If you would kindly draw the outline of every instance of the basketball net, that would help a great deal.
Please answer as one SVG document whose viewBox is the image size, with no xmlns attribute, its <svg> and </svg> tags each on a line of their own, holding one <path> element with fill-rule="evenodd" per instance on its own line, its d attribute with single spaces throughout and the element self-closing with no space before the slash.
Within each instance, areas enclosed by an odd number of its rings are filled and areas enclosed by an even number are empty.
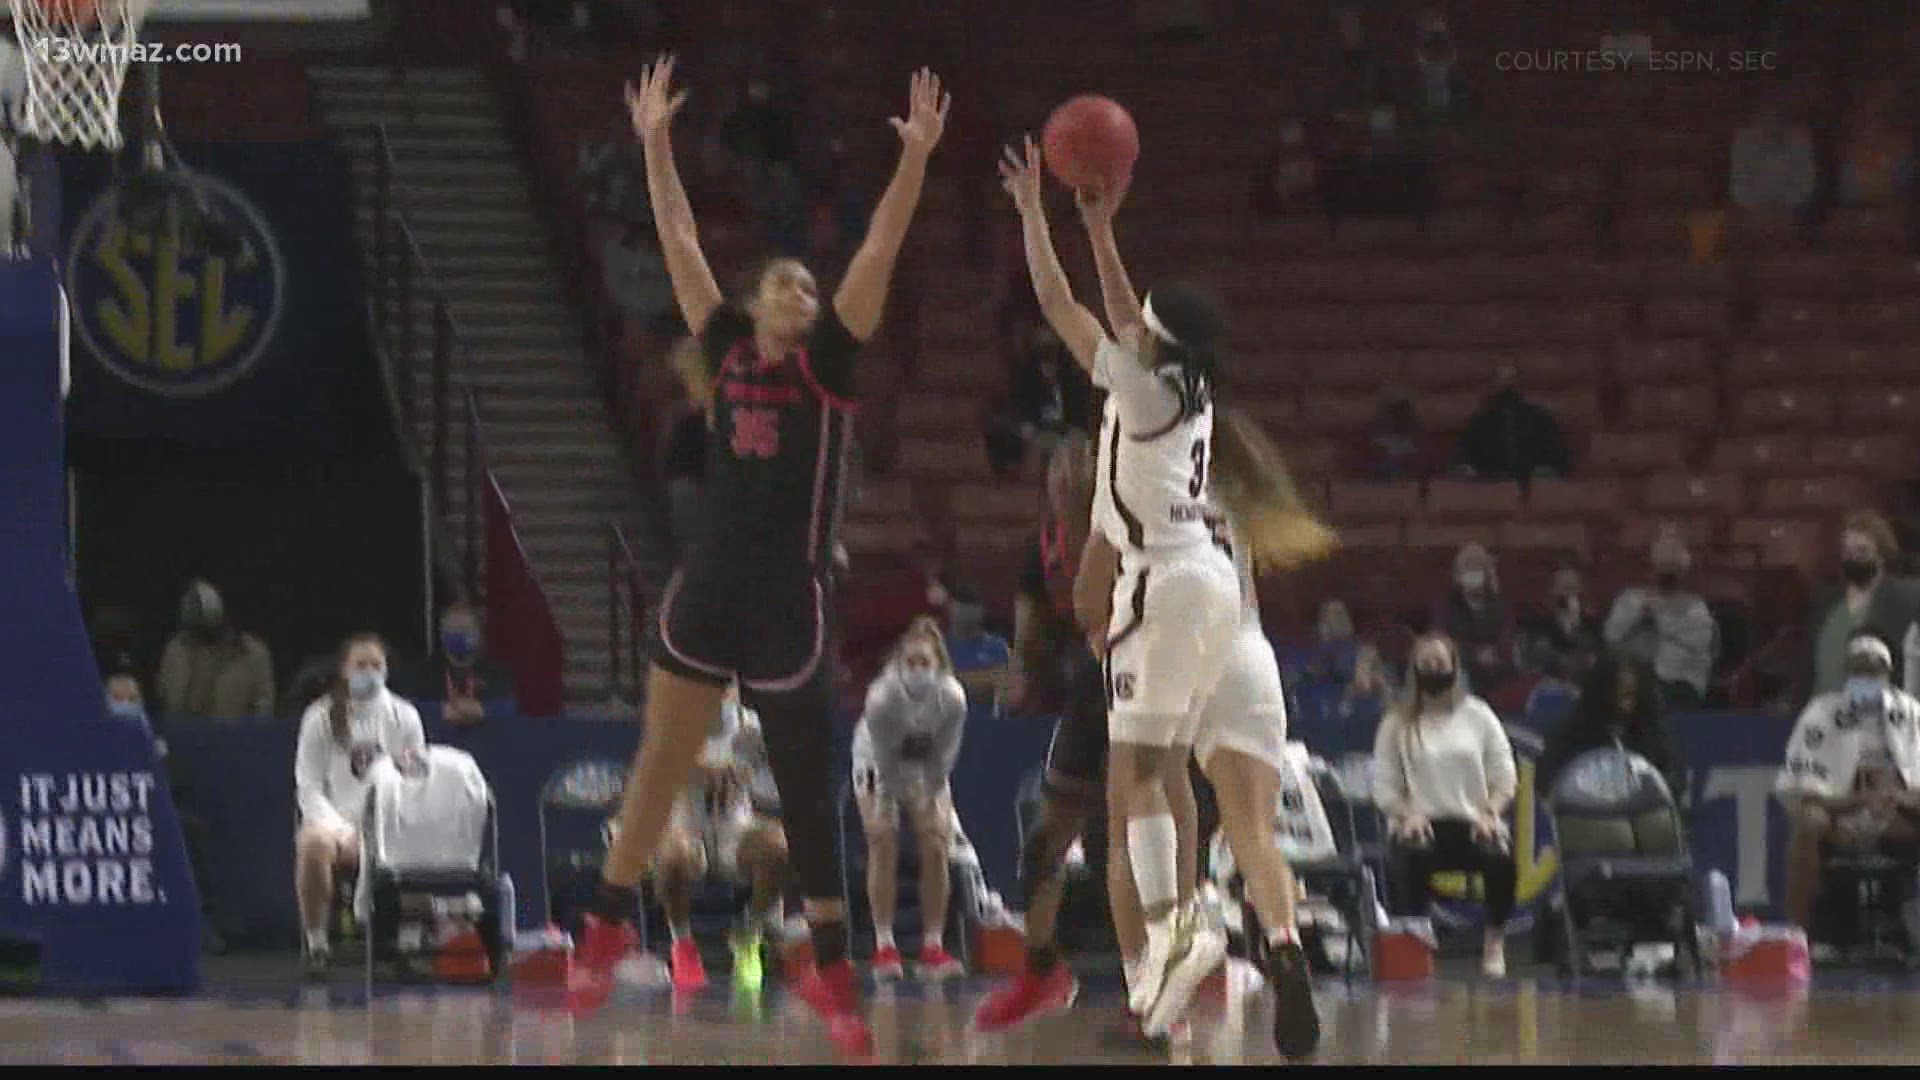
<svg viewBox="0 0 1920 1080">
<path fill-rule="evenodd" d="M 8 0 L 26 66 L 27 92 L 20 123 L 21 132 L 43 141 L 93 149 L 118 150 L 123 142 L 118 121 L 118 103 L 150 0 L 97 0 L 89 5 L 31 0 Z M 83 7 L 92 11 L 88 19 L 78 16 Z"/>
</svg>

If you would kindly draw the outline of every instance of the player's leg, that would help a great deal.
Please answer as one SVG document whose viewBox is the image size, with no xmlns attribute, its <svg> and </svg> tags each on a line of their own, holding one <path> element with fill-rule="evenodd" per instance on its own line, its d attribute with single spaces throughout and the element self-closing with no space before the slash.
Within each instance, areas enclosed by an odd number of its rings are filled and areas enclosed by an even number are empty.
<svg viewBox="0 0 1920 1080">
<path fill-rule="evenodd" d="M 699 837 L 684 828 L 669 828 L 656 857 L 653 872 L 668 920 L 671 941 L 670 969 L 675 990 L 698 990 L 707 983 L 698 945 L 692 935 L 691 914 L 694 891 L 708 874 L 709 864 L 705 845 Z"/>
<path fill-rule="evenodd" d="M 733 936 L 734 974 L 736 981 L 749 986 L 758 986 L 762 980 L 761 946 L 766 940 L 781 941 L 783 921 L 782 897 L 790 872 L 785 836 L 779 824 L 766 817 L 755 816 L 740 838 L 736 860 L 739 875 L 747 882 L 751 891 L 743 927 Z"/>
<path fill-rule="evenodd" d="M 957 959 L 944 949 L 943 935 L 950 897 L 950 853 L 953 845 L 952 824 L 954 815 L 950 789 L 944 786 L 907 807 L 914 828 L 919 858 L 919 895 L 922 930 L 922 941 L 915 974 L 921 980 L 942 980 L 959 974 L 963 971 Z"/>
<path fill-rule="evenodd" d="M 296 835 L 296 896 L 302 919 L 303 951 L 309 970 L 322 971 L 331 960 L 328 923 L 334 896 L 336 875 L 342 872 L 351 873 L 358 865 L 359 846 L 351 828 L 309 823 L 301 826 Z"/>
<path fill-rule="evenodd" d="M 855 759 L 853 774 L 855 797 L 861 818 L 866 847 L 866 886 L 875 937 L 875 950 L 871 960 L 872 974 L 877 981 L 886 982 L 900 979 L 904 973 L 903 962 L 894 937 L 897 901 L 900 805 L 893 793 L 886 789 L 873 762 Z"/>
</svg>

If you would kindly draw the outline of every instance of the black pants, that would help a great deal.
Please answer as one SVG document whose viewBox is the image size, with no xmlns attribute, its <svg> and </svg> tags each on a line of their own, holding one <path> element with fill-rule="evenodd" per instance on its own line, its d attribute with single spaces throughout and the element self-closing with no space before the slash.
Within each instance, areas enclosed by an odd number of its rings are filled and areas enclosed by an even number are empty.
<svg viewBox="0 0 1920 1080">
<path fill-rule="evenodd" d="M 707 566 L 687 564 L 669 586 L 660 614 L 660 646 L 653 663 L 679 676 L 721 687 L 738 679 L 743 704 L 757 713 L 779 797 L 792 865 L 805 899 L 843 899 L 834 797 L 840 772 L 833 768 L 833 676 L 835 651 L 830 582 L 811 575 L 793 574 L 751 578 L 730 567 Z"/>
<path fill-rule="evenodd" d="M 1510 920 L 1515 906 L 1517 870 L 1511 853 L 1484 847 L 1474 840 L 1471 822 L 1460 819 L 1433 820 L 1431 844 L 1419 848 L 1396 841 L 1390 847 L 1394 910 L 1396 917 L 1426 917 L 1432 898 L 1431 876 L 1436 872 L 1457 870 L 1481 875 L 1489 926 L 1503 926 Z"/>
</svg>

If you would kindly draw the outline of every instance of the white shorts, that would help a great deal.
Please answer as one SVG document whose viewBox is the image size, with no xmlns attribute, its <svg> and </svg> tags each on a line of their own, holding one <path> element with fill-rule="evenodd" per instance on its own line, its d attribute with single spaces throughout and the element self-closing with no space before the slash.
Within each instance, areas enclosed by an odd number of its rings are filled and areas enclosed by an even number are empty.
<svg viewBox="0 0 1920 1080">
<path fill-rule="evenodd" d="M 1258 624 L 1244 623 L 1231 646 L 1225 666 L 1213 692 L 1201 710 L 1194 740 L 1195 755 L 1204 770 L 1213 751 L 1223 749 L 1240 752 L 1281 770 L 1285 760 L 1287 724 L 1286 702 L 1279 666 L 1271 644 Z"/>
<path fill-rule="evenodd" d="M 1109 732 L 1111 741 L 1162 747 L 1192 745 L 1202 709 L 1219 683 L 1244 617 L 1239 575 L 1231 560 L 1219 549 L 1207 547 L 1150 560 L 1126 555 L 1115 581 L 1108 636 Z"/>
<path fill-rule="evenodd" d="M 887 787 L 876 764 L 869 758 L 857 754 L 853 761 L 853 790 L 864 830 L 870 834 L 879 831 L 898 831 L 902 825 L 903 810 L 910 827 L 916 830 L 944 827 L 952 833 L 951 822 L 956 820 L 949 783 L 942 783 L 936 788 L 930 786 L 917 792 L 894 792 Z"/>
</svg>

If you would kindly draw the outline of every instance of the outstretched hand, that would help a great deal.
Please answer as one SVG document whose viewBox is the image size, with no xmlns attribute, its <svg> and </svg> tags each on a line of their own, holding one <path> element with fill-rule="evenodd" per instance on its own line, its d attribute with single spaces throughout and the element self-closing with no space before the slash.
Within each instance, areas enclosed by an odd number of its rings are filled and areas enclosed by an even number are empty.
<svg viewBox="0 0 1920 1080">
<path fill-rule="evenodd" d="M 900 136 L 905 147 L 925 153 L 931 151 L 943 134 L 952 96 L 943 91 L 939 77 L 929 69 L 921 68 L 912 77 L 908 115 L 905 119 L 891 118 L 889 122 Z"/>
<path fill-rule="evenodd" d="M 1126 187 L 1121 183 L 1101 182 L 1076 189 L 1074 196 L 1084 224 L 1089 230 L 1110 226 L 1114 217 L 1126 194 Z"/>
<path fill-rule="evenodd" d="M 685 103 L 689 91 L 671 92 L 671 80 L 675 59 L 672 54 L 662 53 L 654 63 L 644 66 L 638 88 L 631 82 L 627 83 L 625 97 L 635 135 L 645 142 L 666 134 L 673 117 Z"/>
<path fill-rule="evenodd" d="M 1017 208 L 1024 214 L 1038 211 L 1042 205 L 1041 182 L 1041 152 L 1033 137 L 1029 135 L 1024 138 L 1024 154 L 1012 147 L 1007 147 L 998 166 L 1004 188 L 1013 198 Z"/>
</svg>

